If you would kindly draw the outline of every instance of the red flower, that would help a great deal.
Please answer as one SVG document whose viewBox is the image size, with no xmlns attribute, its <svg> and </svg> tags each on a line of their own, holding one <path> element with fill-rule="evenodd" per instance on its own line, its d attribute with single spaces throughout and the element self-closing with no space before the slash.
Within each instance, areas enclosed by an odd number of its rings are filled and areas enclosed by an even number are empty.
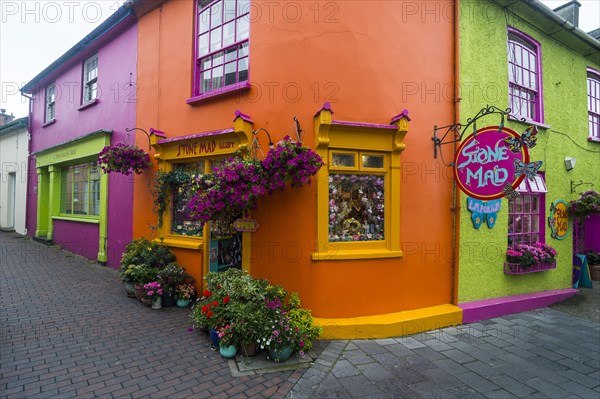
<svg viewBox="0 0 600 399">
<path fill-rule="evenodd" d="M 226 304 L 228 303 L 230 299 L 228 295 L 226 295 L 223 300 L 223 303 Z"/>
<path fill-rule="evenodd" d="M 215 300 L 215 301 L 212 302 L 212 306 L 218 306 L 219 304 L 219 302 Z"/>
<path fill-rule="evenodd" d="M 210 297 L 212 295 L 211 291 L 207 290 L 206 289 L 203 293 L 203 296 L 206 297 Z"/>
<path fill-rule="evenodd" d="M 209 310 L 206 314 L 206 317 L 209 318 L 213 315 L 213 311 Z"/>
</svg>

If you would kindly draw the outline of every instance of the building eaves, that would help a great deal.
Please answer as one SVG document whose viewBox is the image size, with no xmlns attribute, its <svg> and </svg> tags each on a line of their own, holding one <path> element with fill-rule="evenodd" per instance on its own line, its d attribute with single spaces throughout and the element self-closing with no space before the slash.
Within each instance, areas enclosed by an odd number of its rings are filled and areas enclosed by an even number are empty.
<svg viewBox="0 0 600 399">
<path fill-rule="evenodd" d="M 538 0 L 490 0 L 508 11 L 523 19 L 550 37 L 595 62 L 600 64 L 600 42 L 590 35 L 558 15 L 551 9 Z"/>
<path fill-rule="evenodd" d="M 0 126 L 0 136 L 7 134 L 22 128 L 27 128 L 28 126 L 28 117 L 23 117 L 18 119 L 17 119 L 8 123 L 4 125 Z"/>
<path fill-rule="evenodd" d="M 134 13 L 130 6 L 125 4 L 95 29 L 76 44 L 21 88 L 20 92 L 30 94 L 39 89 L 39 84 L 57 75 L 61 71 L 75 62 L 79 61 L 78 57 L 92 46 L 99 43 L 110 35 L 118 33 L 135 23 L 136 18 Z"/>
</svg>

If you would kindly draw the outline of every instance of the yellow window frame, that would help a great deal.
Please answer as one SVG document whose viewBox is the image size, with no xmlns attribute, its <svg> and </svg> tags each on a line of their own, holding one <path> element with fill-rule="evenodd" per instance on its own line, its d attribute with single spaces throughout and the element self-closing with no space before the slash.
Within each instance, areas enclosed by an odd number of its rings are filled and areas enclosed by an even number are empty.
<svg viewBox="0 0 600 399">
<path fill-rule="evenodd" d="M 408 117 L 397 118 L 392 125 L 381 125 L 357 123 L 339 122 L 332 120 L 330 109 L 324 108 L 315 116 L 316 151 L 327 162 L 317 175 L 317 237 L 316 250 L 312 255 L 313 261 L 402 257 L 400 237 L 400 154 L 405 148 L 403 140 L 408 131 Z M 329 242 L 329 178 L 331 174 L 376 174 L 384 177 L 384 240 L 374 241 Z M 355 154 L 356 168 L 333 166 L 332 153 Z M 383 155 L 383 168 L 374 168 L 362 167 L 362 155 Z"/>
</svg>

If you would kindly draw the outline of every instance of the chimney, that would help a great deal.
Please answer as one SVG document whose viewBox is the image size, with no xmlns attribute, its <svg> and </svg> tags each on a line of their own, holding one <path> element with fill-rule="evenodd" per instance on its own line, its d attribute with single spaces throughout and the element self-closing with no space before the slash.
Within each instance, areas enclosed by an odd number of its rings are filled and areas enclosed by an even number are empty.
<svg viewBox="0 0 600 399">
<path fill-rule="evenodd" d="M 6 114 L 6 109 L 0 109 L 0 126 L 7 124 L 13 121 L 14 120 L 14 116 L 13 114 L 9 115 Z"/>
<path fill-rule="evenodd" d="M 565 19 L 576 27 L 578 27 L 579 15 L 579 9 L 581 5 L 577 0 L 573 0 L 553 10 L 559 16 Z"/>
</svg>

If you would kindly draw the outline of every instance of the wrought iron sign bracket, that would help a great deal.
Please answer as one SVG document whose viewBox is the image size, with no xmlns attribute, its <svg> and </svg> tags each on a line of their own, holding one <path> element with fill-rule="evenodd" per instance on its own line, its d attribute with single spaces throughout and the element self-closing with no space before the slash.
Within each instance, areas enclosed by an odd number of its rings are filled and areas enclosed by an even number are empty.
<svg viewBox="0 0 600 399">
<path fill-rule="evenodd" d="M 132 127 L 134 128 L 127 128 L 124 130 L 128 133 L 137 130 L 141 131 L 147 136 L 149 145 L 149 148 L 151 148 L 151 144 L 150 135 L 147 131 L 141 128 L 137 127 Z M 135 141 L 135 138 L 134 139 Z"/>
<path fill-rule="evenodd" d="M 481 109 L 474 117 L 468 119 L 465 125 L 458 123 L 439 127 L 435 125 L 432 139 L 434 146 L 434 159 L 437 158 L 438 149 L 443 145 L 451 144 L 462 141 L 463 137 L 469 128 L 472 126 L 472 133 L 476 135 L 477 129 L 477 120 L 489 115 L 495 114 L 500 115 L 501 119 L 499 125 L 499 132 L 503 129 L 506 116 L 510 115 L 511 109 L 509 108 L 503 110 L 495 106 L 487 105 L 486 107 Z M 441 137 L 438 136 L 438 132 L 444 132 Z M 525 122 L 524 118 L 520 121 Z M 447 136 L 448 141 L 446 141 Z"/>
<path fill-rule="evenodd" d="M 594 185 L 593 183 L 583 182 L 583 180 L 579 180 L 579 181 L 580 182 L 576 183 L 572 180 L 570 181 L 571 193 L 574 193 L 577 188 L 578 187 L 582 185 L 590 185 L 592 188 Z"/>
</svg>

